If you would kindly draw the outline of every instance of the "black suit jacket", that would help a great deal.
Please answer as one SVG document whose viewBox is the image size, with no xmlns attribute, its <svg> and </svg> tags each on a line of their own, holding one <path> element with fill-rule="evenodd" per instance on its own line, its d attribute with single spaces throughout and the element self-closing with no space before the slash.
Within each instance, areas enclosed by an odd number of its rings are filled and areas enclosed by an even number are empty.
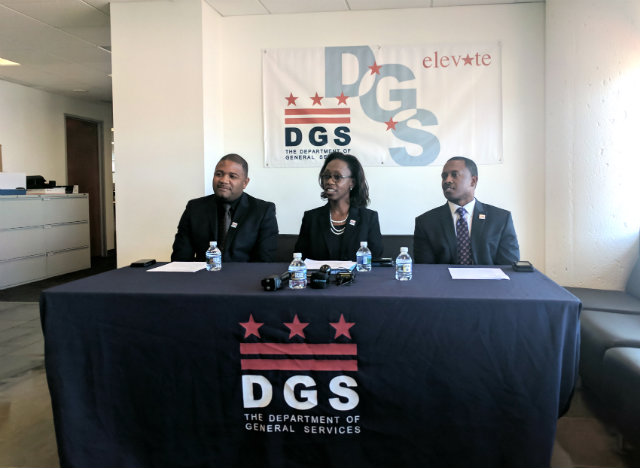
<svg viewBox="0 0 640 468">
<path fill-rule="evenodd" d="M 381 257 L 383 250 L 382 237 L 377 212 L 364 208 L 351 207 L 345 230 L 342 235 L 340 251 L 330 251 L 328 240 L 332 234 L 329 228 L 329 203 L 321 207 L 305 212 L 303 218 L 299 235 L 295 245 L 295 252 L 301 252 L 303 258 L 310 258 L 316 260 L 356 260 L 356 253 L 360 246 L 360 241 L 367 241 L 373 258 Z"/>
<path fill-rule="evenodd" d="M 506 265 L 519 260 L 519 247 L 512 219 L 510 212 L 487 204 L 483 204 L 476 200 L 471 227 L 471 245 L 474 264 L 483 265 Z M 415 221 L 413 260 L 417 263 L 442 264 L 456 264 L 457 243 L 454 225 L 449 204 L 444 204 L 417 217 Z"/>
<path fill-rule="evenodd" d="M 278 229 L 274 204 L 253 197 L 243 192 L 236 207 L 234 215 L 222 249 L 223 255 L 223 262 L 244 262 L 255 261 L 268 262 L 273 261 L 277 247 Z M 214 194 L 189 201 L 179 223 L 173 246 L 171 261 L 205 261 L 205 253 L 209 246 L 209 241 L 218 241 L 218 230 L 217 199 Z"/>
</svg>

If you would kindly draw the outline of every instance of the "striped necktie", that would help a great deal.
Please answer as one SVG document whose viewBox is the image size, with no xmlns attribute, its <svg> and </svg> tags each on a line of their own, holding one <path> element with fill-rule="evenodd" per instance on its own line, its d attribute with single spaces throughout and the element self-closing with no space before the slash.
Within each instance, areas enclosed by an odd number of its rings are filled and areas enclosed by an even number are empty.
<svg viewBox="0 0 640 468">
<path fill-rule="evenodd" d="M 456 212 L 459 216 L 456 225 L 457 247 L 457 264 L 468 265 L 472 264 L 471 247 L 468 225 L 465 218 L 466 211 L 463 207 L 459 207 Z"/>
</svg>

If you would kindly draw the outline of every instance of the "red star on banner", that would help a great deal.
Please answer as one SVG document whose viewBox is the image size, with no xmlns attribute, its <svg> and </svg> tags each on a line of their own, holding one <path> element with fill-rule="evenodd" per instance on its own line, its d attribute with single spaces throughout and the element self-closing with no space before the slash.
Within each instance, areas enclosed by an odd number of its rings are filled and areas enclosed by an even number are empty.
<svg viewBox="0 0 640 468">
<path fill-rule="evenodd" d="M 260 339 L 260 335 L 258 330 L 264 323 L 255 322 L 251 314 L 248 322 L 239 322 L 240 325 L 245 328 L 245 334 L 244 338 L 251 336 L 249 335 L 254 335 Z"/>
<path fill-rule="evenodd" d="M 309 97 L 311 98 L 313 102 L 312 105 L 319 104 L 317 105 L 321 105 L 321 100 L 324 98 L 321 96 L 319 96 L 317 92 L 316 92 L 314 97 Z"/>
<path fill-rule="evenodd" d="M 287 105 L 296 105 L 296 99 L 298 99 L 298 97 L 294 97 L 291 92 L 289 96 L 284 98 L 288 101 Z"/>
<path fill-rule="evenodd" d="M 371 75 L 376 74 L 380 75 L 380 71 L 381 65 L 377 65 L 376 61 L 375 60 L 373 65 L 368 67 L 369 68 L 371 69 Z"/>
<path fill-rule="evenodd" d="M 396 125 L 398 122 L 392 120 L 394 119 L 390 118 L 390 120 L 384 123 L 387 125 L 387 131 L 391 129 L 396 130 Z"/>
<path fill-rule="evenodd" d="M 472 65 L 472 57 L 467 54 L 467 56 L 463 58 L 464 63 L 465 67 L 467 65 Z"/>
<path fill-rule="evenodd" d="M 336 98 L 338 101 L 338 105 L 343 104 L 347 105 L 347 102 L 346 102 L 349 96 L 345 96 L 343 92 L 342 91 L 340 96 L 336 96 Z"/>
<path fill-rule="evenodd" d="M 290 329 L 290 333 L 289 338 L 291 338 L 297 335 L 302 336 L 300 337 L 305 338 L 303 330 L 309 323 L 304 323 L 299 321 L 297 314 L 294 317 L 293 322 L 287 323 L 285 321 L 284 325 Z"/>
<path fill-rule="evenodd" d="M 351 339 L 349 331 L 350 328 L 355 325 L 355 322 L 346 322 L 343 315 L 342 313 L 338 322 L 330 322 L 330 325 L 336 329 L 336 333 L 334 339 L 342 335 L 346 336 L 347 338 Z"/>
</svg>

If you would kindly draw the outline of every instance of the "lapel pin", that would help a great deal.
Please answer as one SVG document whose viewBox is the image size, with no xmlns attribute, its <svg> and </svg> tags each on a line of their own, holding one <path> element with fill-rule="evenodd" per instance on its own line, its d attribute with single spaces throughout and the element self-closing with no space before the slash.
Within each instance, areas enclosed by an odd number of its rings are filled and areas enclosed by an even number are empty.
<svg viewBox="0 0 640 468">
<path fill-rule="evenodd" d="M 237 224 L 238 226 L 237 222 L 232 222 L 230 226 L 232 228 L 237 228 Z"/>
<path fill-rule="evenodd" d="M 349 222 L 349 223 L 351 226 L 355 226 L 356 225 L 356 221 L 355 219 L 351 219 Z"/>
<path fill-rule="evenodd" d="M 479 214 L 479 219 L 483 220 L 487 217 L 486 216 L 485 214 Z"/>
</svg>

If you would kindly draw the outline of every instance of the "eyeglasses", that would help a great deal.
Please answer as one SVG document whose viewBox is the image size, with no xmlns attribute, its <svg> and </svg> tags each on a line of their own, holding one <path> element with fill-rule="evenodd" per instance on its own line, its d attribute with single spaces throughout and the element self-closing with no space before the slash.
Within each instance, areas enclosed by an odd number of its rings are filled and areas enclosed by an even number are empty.
<svg viewBox="0 0 640 468">
<path fill-rule="evenodd" d="M 352 178 L 352 176 L 346 176 L 339 174 L 332 174 L 334 175 L 328 174 L 322 174 L 320 177 L 323 182 L 327 182 L 330 178 L 331 179 L 336 183 L 338 183 L 342 180 L 348 178 Z"/>
</svg>

